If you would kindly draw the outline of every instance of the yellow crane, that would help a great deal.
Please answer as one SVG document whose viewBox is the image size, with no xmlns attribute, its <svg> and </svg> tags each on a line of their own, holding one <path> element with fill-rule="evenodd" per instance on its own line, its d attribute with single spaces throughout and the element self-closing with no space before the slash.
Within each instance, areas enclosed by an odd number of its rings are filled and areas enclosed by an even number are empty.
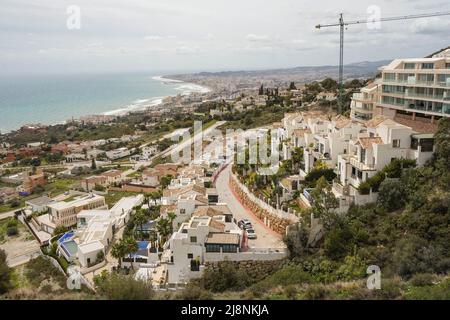
<svg viewBox="0 0 450 320">
<path fill-rule="evenodd" d="M 377 22 L 404 20 L 423 18 L 450 15 L 450 12 L 436 12 L 432 13 L 409 15 L 399 16 L 393 17 L 389 17 L 377 19 L 365 19 L 350 21 L 344 21 L 343 15 L 344 14 L 340 13 L 338 23 L 322 24 L 315 25 L 317 29 L 340 26 L 340 44 L 339 67 L 339 74 L 338 81 L 339 87 L 338 108 L 338 112 L 342 114 L 343 108 L 343 73 L 344 65 L 343 67 L 344 45 L 344 28 L 350 25 L 365 24 Z"/>
</svg>

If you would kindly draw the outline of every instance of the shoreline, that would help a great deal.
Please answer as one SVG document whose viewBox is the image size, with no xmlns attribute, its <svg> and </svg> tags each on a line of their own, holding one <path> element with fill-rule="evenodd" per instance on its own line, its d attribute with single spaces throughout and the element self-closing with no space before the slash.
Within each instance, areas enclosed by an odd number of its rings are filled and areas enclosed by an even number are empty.
<svg viewBox="0 0 450 320">
<path fill-rule="evenodd" d="M 163 100 L 169 97 L 186 96 L 196 93 L 204 94 L 212 91 L 210 88 L 193 83 L 190 83 L 179 80 L 167 78 L 163 76 L 150 76 L 151 80 L 160 82 L 166 85 L 174 85 L 179 84 L 173 90 L 181 92 L 168 95 L 162 96 L 138 99 L 126 105 L 107 111 L 97 113 L 93 113 L 81 115 L 73 119 L 77 119 L 84 117 L 102 115 L 108 115 L 120 117 L 128 115 L 133 112 L 140 111 L 144 111 L 159 105 L 163 104 Z M 41 123 L 49 126 L 62 125 L 66 124 L 70 119 L 68 119 L 63 121 L 51 123 Z M 18 128 L 0 132 L 0 136 L 2 136 L 11 133 L 20 129 L 20 127 Z M 24 123 L 21 126 L 28 124 Z"/>
</svg>

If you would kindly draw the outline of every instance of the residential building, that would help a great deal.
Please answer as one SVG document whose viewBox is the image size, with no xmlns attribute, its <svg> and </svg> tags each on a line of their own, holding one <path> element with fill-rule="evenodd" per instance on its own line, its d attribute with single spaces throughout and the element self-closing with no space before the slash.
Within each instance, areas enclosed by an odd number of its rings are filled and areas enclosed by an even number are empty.
<svg viewBox="0 0 450 320">
<path fill-rule="evenodd" d="M 443 117 L 450 117 L 450 49 L 447 49 L 429 58 L 403 59 L 396 59 L 388 65 L 381 68 L 381 77 L 376 82 L 361 90 L 361 94 L 355 94 L 351 105 L 352 111 L 352 119 L 360 121 L 370 120 L 375 115 L 382 115 L 395 120 L 398 117 L 433 123 Z"/>
</svg>

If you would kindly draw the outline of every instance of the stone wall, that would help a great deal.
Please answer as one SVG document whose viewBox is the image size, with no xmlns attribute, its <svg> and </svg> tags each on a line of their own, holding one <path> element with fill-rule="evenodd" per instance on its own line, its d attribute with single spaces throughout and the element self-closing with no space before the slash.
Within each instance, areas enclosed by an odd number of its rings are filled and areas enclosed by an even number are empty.
<svg viewBox="0 0 450 320">
<path fill-rule="evenodd" d="M 231 178 L 230 181 L 230 185 L 233 190 L 240 200 L 242 204 L 254 214 L 259 219 L 268 227 L 276 232 L 281 235 L 285 235 L 287 226 L 293 223 L 290 220 L 281 218 L 269 212 L 267 209 L 263 208 L 251 199 L 247 193 L 243 190 L 239 186 L 235 179 Z"/>
<path fill-rule="evenodd" d="M 220 266 L 225 263 L 232 263 L 237 270 L 242 270 L 246 274 L 252 279 L 258 281 L 262 279 L 281 268 L 285 261 L 285 259 L 280 260 L 254 261 L 253 260 L 241 261 L 231 261 L 209 262 L 205 262 L 205 270 L 210 270 L 219 271 Z"/>
</svg>

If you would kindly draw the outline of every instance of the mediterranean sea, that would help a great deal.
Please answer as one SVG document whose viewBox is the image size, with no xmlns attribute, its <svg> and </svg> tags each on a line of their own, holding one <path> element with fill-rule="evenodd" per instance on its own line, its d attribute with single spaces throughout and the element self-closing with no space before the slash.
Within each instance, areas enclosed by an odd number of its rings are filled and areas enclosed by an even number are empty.
<svg viewBox="0 0 450 320">
<path fill-rule="evenodd" d="M 154 75 L 141 73 L 105 74 L 62 75 L 0 76 L 0 132 L 3 133 L 20 128 L 23 124 L 36 123 L 51 124 L 62 123 L 70 119 L 86 115 L 99 114 L 122 114 L 130 111 L 142 109 L 161 103 L 162 98 L 179 94 L 185 95 L 195 92 L 204 92 L 209 90 L 197 85 L 164 79 Z"/>
</svg>

